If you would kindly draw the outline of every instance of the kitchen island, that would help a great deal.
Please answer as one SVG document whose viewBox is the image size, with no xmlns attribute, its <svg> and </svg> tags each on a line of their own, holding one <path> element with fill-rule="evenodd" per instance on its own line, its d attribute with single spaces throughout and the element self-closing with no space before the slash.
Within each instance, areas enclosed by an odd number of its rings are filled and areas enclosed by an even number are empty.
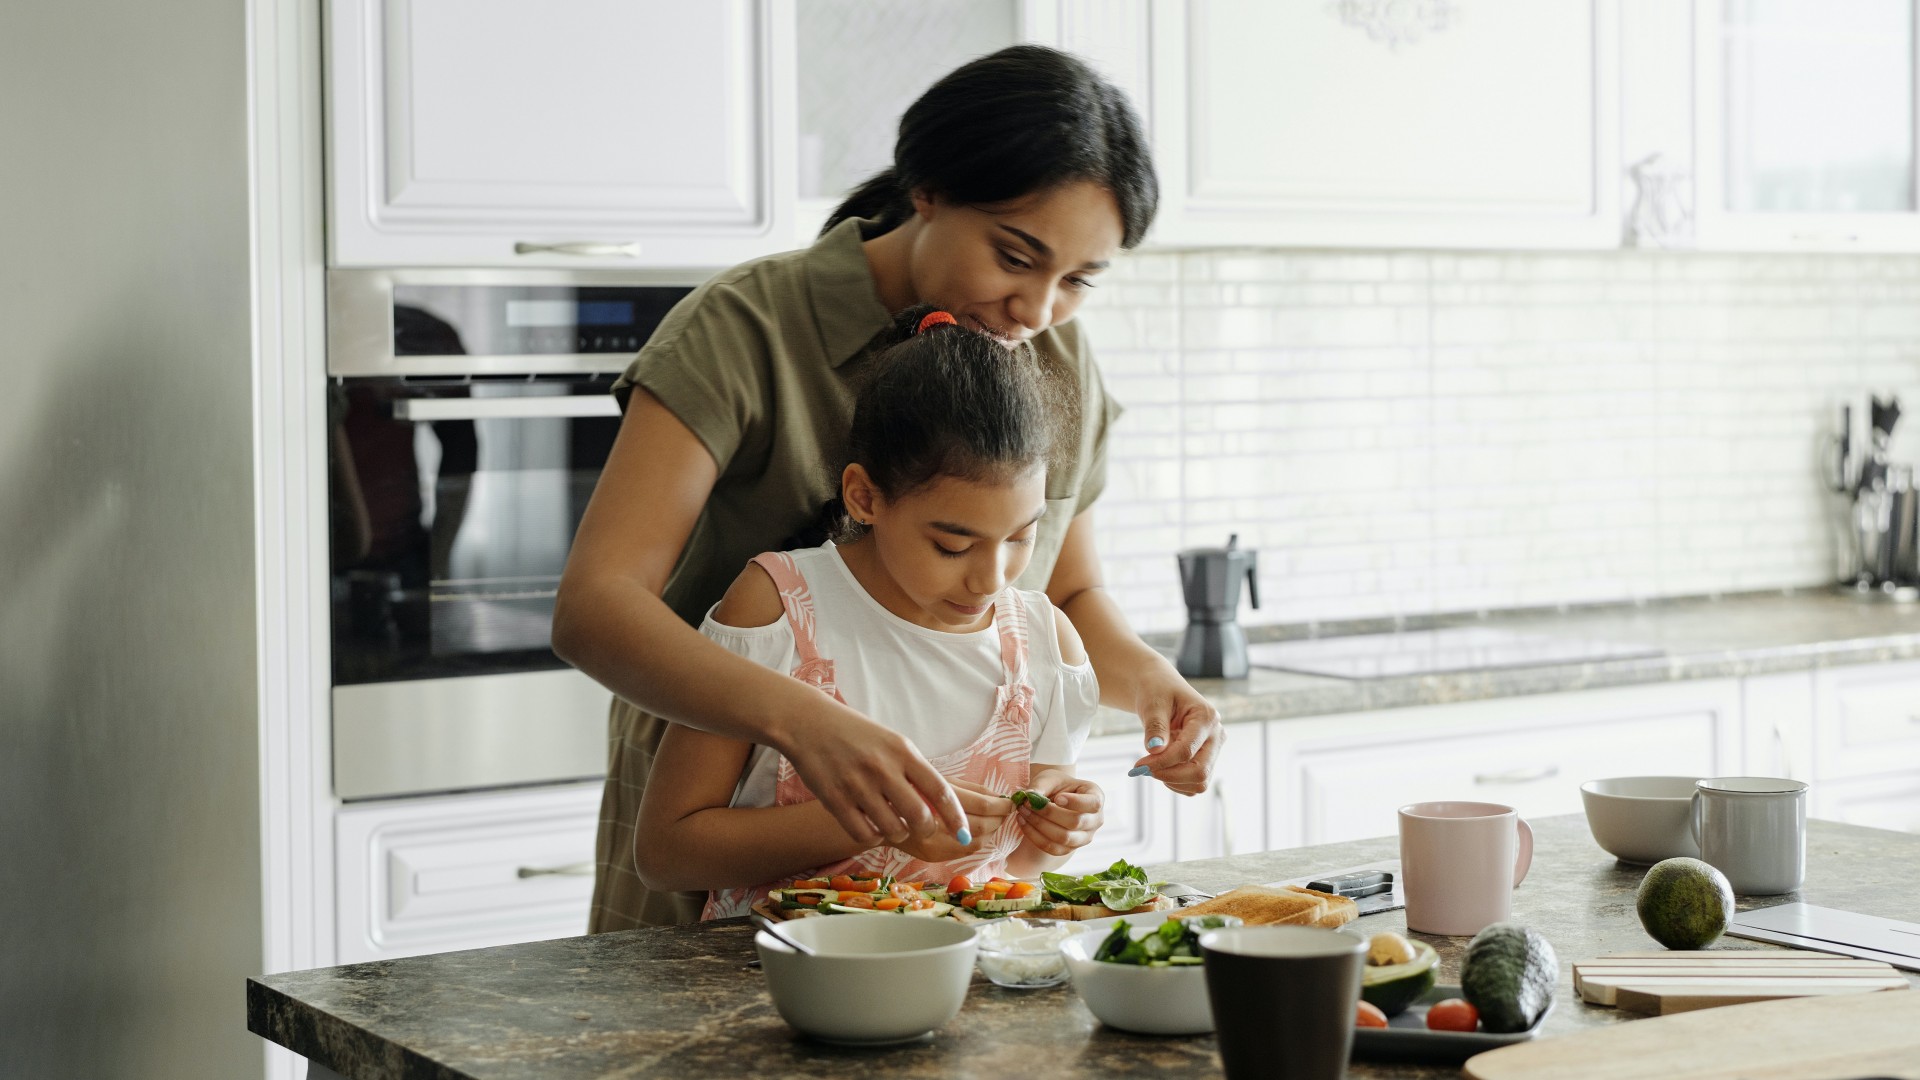
<svg viewBox="0 0 1920 1080">
<path fill-rule="evenodd" d="M 752 927 L 738 920 L 704 926 L 623 932 L 264 976 L 247 981 L 248 1029 L 313 1061 L 315 1079 L 381 1080 L 753 1076 L 757 1079 L 855 1074 L 925 1077 L 1207 1077 L 1221 1074 L 1213 1037 L 1161 1038 L 1126 1035 L 1100 1026 L 1069 987 L 1025 991 L 1001 990 L 977 975 L 962 1013 L 928 1043 L 882 1050 L 843 1050 L 798 1037 L 775 1013 L 753 959 Z M 1633 895 L 1643 871 L 1618 864 L 1593 843 L 1579 814 L 1535 820 L 1536 852 L 1531 875 L 1514 895 L 1514 919 L 1543 932 L 1557 949 L 1561 971 L 1556 1007 L 1543 1026 L 1542 1037 L 1633 1019 L 1632 1015 L 1580 1003 L 1572 989 L 1570 964 L 1610 952 L 1654 948 L 1633 914 Z M 1889 918 L 1920 922 L 1920 836 L 1814 820 L 1809 823 L 1806 888 L 1792 895 L 1741 900 L 1742 910 L 1799 900 Z M 1154 877 L 1213 892 L 1248 882 L 1271 882 L 1397 857 L 1397 839 L 1382 838 L 1148 868 Z M 1355 1063 L 1356 1078 L 1457 1076 L 1458 1068 Z M 1437 946 L 1442 982 L 1456 982 L 1466 939 L 1414 935 Z M 1369 933 L 1405 929 L 1403 911 L 1366 916 L 1355 927 Z M 1762 949 L 1761 943 L 1723 937 L 1716 948 Z"/>
</svg>

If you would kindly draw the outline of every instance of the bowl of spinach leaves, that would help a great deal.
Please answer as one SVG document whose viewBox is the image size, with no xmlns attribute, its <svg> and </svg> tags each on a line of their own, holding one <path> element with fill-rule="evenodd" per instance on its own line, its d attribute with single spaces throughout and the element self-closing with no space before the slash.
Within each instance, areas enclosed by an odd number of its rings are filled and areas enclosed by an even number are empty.
<svg viewBox="0 0 1920 1080">
<path fill-rule="evenodd" d="M 1117 921 L 1110 927 L 1090 929 L 1061 946 L 1075 989 L 1094 1016 L 1110 1027 L 1135 1033 L 1165 1035 L 1186 1035 L 1210 1032 L 1214 1028 L 1198 940 L 1203 931 L 1238 924 L 1240 920 L 1225 916 L 1199 916 L 1187 919 L 1163 918 L 1159 920 Z"/>
</svg>

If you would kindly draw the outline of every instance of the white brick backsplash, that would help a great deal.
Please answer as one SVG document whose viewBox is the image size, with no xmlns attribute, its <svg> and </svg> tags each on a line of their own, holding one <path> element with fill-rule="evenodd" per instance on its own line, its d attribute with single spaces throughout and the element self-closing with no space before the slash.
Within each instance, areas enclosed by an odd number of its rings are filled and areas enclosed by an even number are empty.
<svg viewBox="0 0 1920 1080">
<path fill-rule="evenodd" d="M 1870 389 L 1920 403 L 1920 259 L 1894 256 L 1753 256 L 1636 252 L 1593 254 L 1236 252 L 1129 255 L 1107 272 L 1082 316 L 1111 393 L 1128 407 L 1109 444 L 1109 483 L 1094 520 L 1109 588 L 1140 630 L 1171 631 L 1185 624 L 1174 556 L 1184 546 L 1223 544 L 1231 532 L 1260 552 L 1261 609 L 1241 613 L 1245 623 L 1309 622 L 1818 585 L 1835 572 L 1835 499 L 1820 486 L 1819 452 L 1842 402 L 1862 403 Z M 1920 461 L 1920 423 L 1910 423 L 1893 442 L 1896 457 Z"/>
</svg>

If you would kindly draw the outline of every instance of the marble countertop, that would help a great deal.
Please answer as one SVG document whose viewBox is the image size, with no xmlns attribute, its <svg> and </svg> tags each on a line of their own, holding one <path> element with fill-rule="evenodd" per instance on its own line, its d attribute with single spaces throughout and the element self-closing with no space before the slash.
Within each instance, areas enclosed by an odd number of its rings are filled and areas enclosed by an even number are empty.
<svg viewBox="0 0 1920 1080">
<path fill-rule="evenodd" d="M 1001 990 L 977 975 L 962 1013 L 925 1045 L 862 1051 L 833 1048 L 797 1036 L 776 1016 L 753 958 L 750 926 L 730 921 L 702 926 L 633 931 L 265 976 L 247 981 L 248 1029 L 354 1080 L 606 1080 L 647 1076 L 779 1078 L 853 1074 L 925 1077 L 1208 1077 L 1221 1075 L 1213 1037 L 1155 1038 L 1118 1033 L 1097 1024 L 1070 987 L 1025 991 Z M 1630 1020 L 1616 1010 L 1582 1004 L 1572 990 L 1570 964 L 1615 951 L 1653 948 L 1634 916 L 1632 898 L 1643 871 L 1617 864 L 1593 843 L 1579 814 L 1537 820 L 1534 869 L 1514 897 L 1514 919 L 1541 931 L 1554 945 L 1562 968 L 1556 1007 L 1542 1028 L 1545 1036 Z M 1920 836 L 1818 821 L 1809 823 L 1806 888 L 1793 895 L 1741 901 L 1742 910 L 1798 900 L 1908 921 L 1920 921 L 1911 868 L 1920 862 Z M 1150 868 L 1155 876 L 1212 891 L 1243 883 L 1281 880 L 1396 857 L 1398 841 L 1389 837 Z M 1362 1079 L 1458 1076 L 1456 1067 L 1356 1063 L 1349 1075 Z M 1456 981 L 1466 939 L 1412 935 L 1433 943 L 1441 955 L 1441 982 Z M 1403 911 L 1368 916 L 1357 925 L 1368 932 L 1405 929 Z M 1716 948 L 1769 948 L 1759 943 L 1723 938 Z"/>
<path fill-rule="evenodd" d="M 1405 624 L 1357 623 L 1328 626 L 1248 627 L 1251 642 L 1471 626 L 1522 633 L 1653 646 L 1661 655 L 1400 677 L 1348 679 L 1256 668 L 1244 679 L 1196 679 L 1193 684 L 1214 703 L 1227 723 L 1308 717 L 1377 709 L 1454 703 L 1670 681 L 1747 676 L 1850 664 L 1920 659 L 1920 605 L 1863 600 L 1834 591 L 1816 590 L 1552 610 L 1535 610 L 1423 619 Z M 1094 735 L 1135 732 L 1140 724 L 1132 715 L 1107 707 L 1095 720 Z M 1156 643 L 1170 650 L 1178 644 L 1176 635 Z"/>
</svg>

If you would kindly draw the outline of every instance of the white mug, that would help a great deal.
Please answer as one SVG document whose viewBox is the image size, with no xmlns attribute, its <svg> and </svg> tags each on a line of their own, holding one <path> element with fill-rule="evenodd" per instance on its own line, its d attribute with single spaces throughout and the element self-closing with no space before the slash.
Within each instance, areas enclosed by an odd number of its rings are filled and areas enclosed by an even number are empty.
<svg viewBox="0 0 1920 1080">
<path fill-rule="evenodd" d="M 1724 873 L 1736 895 L 1775 895 L 1797 890 L 1803 882 L 1807 783 L 1788 779 L 1756 777 L 1726 777 L 1697 780 L 1691 806 L 1690 828 L 1703 860 Z"/>
<path fill-rule="evenodd" d="M 1401 857 L 1401 885 L 1406 904 L 1406 921 L 1410 930 L 1439 935 L 1460 936 L 1476 934 L 1490 924 L 1507 920 L 1511 914 L 1511 893 L 1525 877 L 1532 858 L 1533 836 L 1530 826 L 1508 805 L 1475 802 L 1443 801 L 1410 804 L 1398 810 Z"/>
</svg>

